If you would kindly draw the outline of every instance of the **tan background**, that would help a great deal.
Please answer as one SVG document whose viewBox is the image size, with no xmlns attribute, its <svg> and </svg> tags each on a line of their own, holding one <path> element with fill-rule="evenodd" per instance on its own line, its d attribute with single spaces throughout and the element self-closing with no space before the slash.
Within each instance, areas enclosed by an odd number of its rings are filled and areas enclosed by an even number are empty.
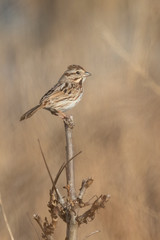
<svg viewBox="0 0 160 240">
<path fill-rule="evenodd" d="M 74 116 L 76 126 L 73 132 L 75 153 L 82 149 L 83 153 L 76 159 L 76 185 L 78 189 L 83 178 L 92 176 L 95 180 L 87 195 L 86 200 L 95 194 L 107 193 L 111 194 L 111 199 L 104 210 L 99 211 L 95 220 L 90 224 L 81 227 L 79 231 L 79 239 L 83 239 L 89 233 L 96 230 L 102 230 L 98 234 L 91 237 L 91 239 L 107 240 L 143 240 L 160 239 L 160 186 L 160 88 L 160 49 L 159 45 L 160 31 L 160 4 L 158 0 L 106 0 L 86 0 L 79 1 L 67 0 L 20 0 L 0 0 L 0 7 L 0 159 L 0 190 L 3 203 L 15 240 L 38 239 L 28 217 L 32 218 L 33 213 L 38 213 L 43 217 L 47 215 L 48 191 L 51 185 L 40 152 L 37 141 L 39 137 L 51 171 L 54 176 L 65 158 L 65 144 L 63 122 L 46 111 L 40 111 L 30 119 L 19 123 L 20 116 L 31 107 L 37 104 L 42 95 L 53 86 L 69 64 L 79 64 L 92 73 L 92 77 L 85 82 L 85 93 L 82 101 L 76 108 L 71 111 Z M 0 239 L 6 240 L 10 239 L 0 210 Z M 65 239 L 65 226 L 60 220 L 55 235 L 55 239 Z M 65 183 L 65 174 L 63 174 L 58 185 L 61 190 Z M 40 236 L 39 227 L 33 222 Z"/>
</svg>

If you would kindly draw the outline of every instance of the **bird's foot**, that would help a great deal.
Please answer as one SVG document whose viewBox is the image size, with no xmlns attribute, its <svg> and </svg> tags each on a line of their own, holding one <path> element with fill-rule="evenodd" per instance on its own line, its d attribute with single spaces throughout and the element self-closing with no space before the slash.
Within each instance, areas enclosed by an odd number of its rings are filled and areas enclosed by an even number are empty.
<svg viewBox="0 0 160 240">
<path fill-rule="evenodd" d="M 73 129 L 74 125 L 73 119 L 72 116 L 65 116 L 63 119 L 64 123 L 67 124 L 69 128 Z"/>
</svg>

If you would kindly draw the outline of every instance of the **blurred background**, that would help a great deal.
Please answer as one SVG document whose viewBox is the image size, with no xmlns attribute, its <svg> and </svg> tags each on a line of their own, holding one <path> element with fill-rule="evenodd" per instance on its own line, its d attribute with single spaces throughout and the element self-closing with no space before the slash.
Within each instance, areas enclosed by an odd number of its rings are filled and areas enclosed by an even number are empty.
<svg viewBox="0 0 160 240">
<path fill-rule="evenodd" d="M 42 159 L 37 141 L 39 137 L 45 156 L 54 177 L 65 158 L 65 140 L 63 122 L 58 118 L 43 110 L 39 111 L 31 118 L 19 123 L 20 116 L 26 111 L 38 103 L 42 95 L 52 87 L 70 64 L 79 64 L 93 74 L 85 83 L 85 91 L 83 99 L 69 114 L 73 114 L 76 127 L 73 131 L 74 148 L 75 154 L 82 149 L 82 154 L 75 160 L 76 186 L 78 191 L 83 178 L 93 177 L 94 183 L 89 189 L 85 197 L 87 201 L 92 195 L 111 194 L 111 199 L 107 204 L 105 209 L 98 211 L 96 218 L 92 223 L 81 226 L 79 230 L 79 239 L 83 239 L 89 233 L 98 230 L 102 231 L 90 237 L 94 240 L 118 240 L 143 240 L 160 239 L 160 191 L 159 187 L 160 177 L 160 71 L 160 49 L 159 45 L 160 33 L 160 4 L 158 0 L 134 0 L 91 0 L 83 1 L 63 0 L 0 0 L 0 7 L 0 140 L 0 191 L 4 208 L 15 239 L 27 240 L 32 239 L 38 239 L 35 229 L 41 234 L 39 228 L 32 218 L 33 214 L 37 213 L 43 217 L 48 216 L 47 208 L 48 194 L 51 183 Z M 6 240 L 10 239 L 0 207 L 0 239 Z M 59 219 L 54 239 L 65 239 L 65 224 Z M 63 173 L 58 183 L 59 189 L 65 194 L 62 188 L 65 184 L 65 173 Z"/>
</svg>

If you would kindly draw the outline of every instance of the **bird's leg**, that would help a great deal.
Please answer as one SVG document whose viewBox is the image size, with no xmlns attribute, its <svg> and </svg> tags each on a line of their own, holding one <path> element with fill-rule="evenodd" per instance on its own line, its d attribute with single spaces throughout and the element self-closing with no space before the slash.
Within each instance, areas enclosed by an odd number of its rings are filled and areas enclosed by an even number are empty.
<svg viewBox="0 0 160 240">
<path fill-rule="evenodd" d="M 53 114 L 58 116 L 59 117 L 72 129 L 74 126 L 73 120 L 69 117 L 71 116 L 68 116 L 62 112 L 58 110 L 55 110 Z"/>
<path fill-rule="evenodd" d="M 66 118 L 68 118 L 63 112 L 56 110 L 55 114 L 64 120 Z"/>
<path fill-rule="evenodd" d="M 58 116 L 63 119 L 66 117 L 67 117 L 63 112 L 59 111 L 54 109 L 54 110 L 49 109 L 49 110 L 51 113 L 52 114 Z"/>
</svg>

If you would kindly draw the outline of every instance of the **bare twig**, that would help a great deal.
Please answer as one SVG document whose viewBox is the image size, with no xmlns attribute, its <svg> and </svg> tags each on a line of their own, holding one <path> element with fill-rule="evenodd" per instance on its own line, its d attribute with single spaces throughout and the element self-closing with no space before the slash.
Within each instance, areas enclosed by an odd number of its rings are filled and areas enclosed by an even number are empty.
<svg viewBox="0 0 160 240">
<path fill-rule="evenodd" d="M 1 195 L 0 193 L 0 203 L 2 211 L 2 212 L 6 226 L 10 236 L 11 240 L 14 240 L 14 238 L 9 224 L 7 218 L 3 205 Z"/>
<path fill-rule="evenodd" d="M 66 167 L 69 163 L 71 161 L 75 158 L 80 154 L 83 152 L 81 151 L 80 151 L 68 160 L 67 161 L 66 163 L 63 163 L 58 172 L 54 181 L 55 186 L 60 176 L 64 169 L 65 167 L 66 169 Z"/>
<path fill-rule="evenodd" d="M 62 164 L 54 180 L 53 179 L 49 168 L 44 154 L 41 146 L 41 145 L 39 138 L 38 141 L 40 149 L 45 165 L 50 178 L 53 186 L 52 189 L 53 192 L 55 189 L 56 184 L 60 176 L 64 169 L 69 163 L 71 161 L 75 158 L 80 154 L 83 152 L 81 151 L 80 151 L 68 160 L 67 161 L 67 162 Z"/>
<path fill-rule="evenodd" d="M 33 217 L 37 222 L 43 232 L 43 224 L 41 219 L 39 215 L 38 214 L 34 214 Z"/>
<path fill-rule="evenodd" d="M 75 206 L 72 202 L 76 201 L 75 181 L 74 174 L 74 161 L 70 161 L 69 164 L 66 165 L 66 174 L 67 184 L 69 191 L 69 196 L 70 200 L 73 205 L 73 206 L 69 212 L 67 214 L 66 212 L 67 227 L 66 236 L 66 240 L 76 240 L 77 238 L 77 232 L 78 224 L 76 220 L 77 214 L 77 210 L 76 212 Z M 66 141 L 66 162 L 67 164 L 68 160 L 72 158 L 73 156 L 73 152 L 72 135 L 72 131 L 69 125 L 65 122 L 64 122 Z M 73 117 L 70 117 L 72 124 L 73 122 Z"/>
<path fill-rule="evenodd" d="M 38 141 L 41 153 L 45 164 L 47 170 L 52 183 L 54 186 L 54 182 L 50 171 L 46 160 L 41 146 L 39 138 Z"/>
<path fill-rule="evenodd" d="M 81 151 L 76 154 L 73 156 L 66 160 L 66 162 L 62 164 L 54 180 L 53 179 L 48 165 L 43 151 L 41 145 L 39 138 L 38 141 L 40 149 L 46 168 L 52 183 L 52 188 L 50 191 L 50 199 L 48 203 L 48 206 L 51 217 L 52 220 L 50 224 L 49 223 L 46 217 L 44 222 L 43 223 L 39 215 L 34 214 L 34 218 L 37 222 L 41 229 L 43 233 L 42 232 L 42 237 L 45 239 L 52 239 L 54 231 L 54 230 L 56 226 L 58 215 L 66 222 L 67 222 L 68 217 L 68 209 L 66 208 L 67 204 L 61 195 L 59 191 L 56 187 L 56 184 L 60 176 L 63 171 L 73 159 L 77 157 L 81 152 Z M 56 199 L 54 195 L 54 194 L 54 190 L 56 193 Z M 68 206 L 70 210 L 70 203 Z M 59 203 L 61 207 L 58 206 Z"/>
<path fill-rule="evenodd" d="M 104 208 L 105 207 L 105 203 L 109 200 L 110 196 L 111 195 L 102 195 L 96 199 L 93 203 L 90 209 L 85 212 L 81 215 L 76 218 L 77 221 L 79 225 L 84 224 L 82 223 L 86 223 L 86 224 L 91 221 L 94 220 L 95 216 L 96 209 L 97 210 L 101 208 Z"/>
<path fill-rule="evenodd" d="M 88 178 L 88 179 L 82 181 L 82 182 L 79 194 L 77 200 L 79 204 L 80 209 L 81 208 L 87 205 L 88 205 L 88 203 L 84 203 L 83 201 L 83 197 L 85 193 L 87 188 L 93 183 L 93 179 L 92 178 Z"/>
<path fill-rule="evenodd" d="M 91 236 L 102 231 L 98 230 L 97 230 L 93 232 L 86 236 L 83 240 L 85 240 Z"/>
<path fill-rule="evenodd" d="M 34 230 L 39 240 L 40 240 L 40 238 L 36 229 L 28 213 L 27 214 L 28 219 Z"/>
<path fill-rule="evenodd" d="M 93 183 L 93 179 L 92 178 L 88 178 L 88 179 L 82 181 L 82 182 L 80 190 L 78 197 L 80 199 L 82 199 L 84 195 L 87 188 Z"/>
<path fill-rule="evenodd" d="M 53 240 L 54 226 L 53 224 L 49 224 L 48 220 L 45 216 L 45 219 L 44 224 L 42 221 L 39 215 L 35 214 L 33 216 L 35 220 L 36 220 L 40 227 L 42 231 L 42 238 L 46 240 Z"/>
<path fill-rule="evenodd" d="M 58 198 L 58 202 L 64 207 L 65 207 L 65 201 L 60 193 L 58 189 L 56 189 L 57 194 Z"/>
<path fill-rule="evenodd" d="M 49 193 L 50 198 L 47 205 L 49 209 L 51 219 L 50 223 L 46 216 L 43 222 L 40 215 L 34 214 L 34 219 L 36 220 L 42 231 L 42 238 L 46 240 L 52 240 L 53 238 L 54 232 L 57 224 L 58 216 L 67 224 L 66 239 L 64 240 L 77 240 L 77 230 L 79 225 L 92 221 L 95 217 L 96 210 L 100 209 L 105 207 L 105 203 L 109 200 L 110 195 L 99 195 L 93 203 L 89 203 L 93 197 L 87 202 L 83 202 L 83 197 L 86 191 L 90 186 L 93 182 L 92 177 L 82 181 L 81 188 L 77 197 L 75 189 L 74 168 L 74 163 L 73 159 L 79 155 L 81 151 L 73 156 L 73 150 L 71 126 L 70 123 L 73 127 L 73 117 L 67 117 L 67 121 L 64 121 L 66 141 L 66 162 L 62 164 L 59 170 L 56 175 L 55 179 L 53 179 L 41 146 L 39 139 L 38 140 L 39 145 L 42 156 L 48 173 L 52 183 L 52 187 Z M 66 167 L 66 178 L 67 184 L 65 188 L 68 192 L 64 198 L 59 191 L 56 186 L 58 180 L 61 174 Z M 90 209 L 84 212 L 82 215 L 78 216 L 78 212 L 79 208 L 85 207 L 91 205 Z M 85 237 L 88 238 L 99 231 L 96 231 Z"/>
<path fill-rule="evenodd" d="M 72 160 L 66 167 L 66 171 L 67 185 L 69 185 L 70 189 L 70 198 L 73 200 L 77 199 L 76 198 L 75 186 L 74 169 L 74 163 Z M 72 131 L 70 127 L 64 122 L 65 129 L 66 143 L 66 162 L 73 157 L 73 152 L 72 135 Z M 73 121 L 73 117 L 70 117 L 72 121 Z"/>
</svg>

